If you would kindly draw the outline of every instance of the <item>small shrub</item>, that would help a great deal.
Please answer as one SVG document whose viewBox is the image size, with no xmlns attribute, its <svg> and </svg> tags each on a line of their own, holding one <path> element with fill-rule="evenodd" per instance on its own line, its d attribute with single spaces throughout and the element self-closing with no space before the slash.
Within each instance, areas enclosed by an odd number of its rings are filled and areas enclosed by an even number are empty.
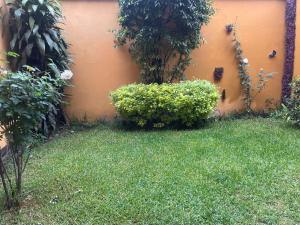
<svg viewBox="0 0 300 225">
<path fill-rule="evenodd" d="M 219 96 L 216 86 L 207 81 L 194 80 L 196 81 L 189 81 L 173 84 L 164 84 L 160 85 L 156 84 L 152 84 L 148 85 L 144 84 L 132 84 L 121 88 L 111 93 L 113 103 L 118 113 L 125 119 L 132 122 L 141 127 L 149 126 L 152 127 L 162 127 L 174 124 L 189 127 L 196 125 L 200 121 L 206 120 L 216 107 Z"/>
<path fill-rule="evenodd" d="M 6 197 L 6 207 L 8 208 L 19 205 L 19 198 L 21 193 L 22 179 L 22 175 L 26 167 L 30 154 L 30 149 L 28 146 L 32 143 L 33 135 L 47 115 L 49 111 L 56 111 L 55 105 L 62 103 L 63 94 L 60 93 L 59 88 L 65 81 L 61 80 L 60 78 L 54 79 L 45 76 L 40 78 L 36 77 L 32 72 L 18 72 L 14 73 L 8 72 L 0 76 L 0 139 L 5 136 L 10 152 L 10 156 L 13 166 L 13 172 L 9 172 L 11 171 L 9 164 L 6 166 L 4 161 L 0 156 L 0 175 L 4 192 Z"/>
<path fill-rule="evenodd" d="M 299 78 L 293 82 L 291 86 L 292 88 L 292 93 L 290 98 L 289 98 L 284 106 L 285 117 L 288 121 L 292 121 L 294 123 L 299 127 L 300 127 L 300 78 Z"/>
</svg>

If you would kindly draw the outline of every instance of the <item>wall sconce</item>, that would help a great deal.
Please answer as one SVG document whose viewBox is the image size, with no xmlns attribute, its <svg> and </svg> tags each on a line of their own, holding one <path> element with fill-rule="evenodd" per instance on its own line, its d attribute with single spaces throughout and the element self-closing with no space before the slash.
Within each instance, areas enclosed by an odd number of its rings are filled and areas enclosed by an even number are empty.
<svg viewBox="0 0 300 225">
<path fill-rule="evenodd" d="M 216 69 L 215 67 L 214 74 L 214 79 L 217 83 L 218 82 L 223 78 L 224 71 L 224 68 L 222 67 L 217 67 Z"/>
<path fill-rule="evenodd" d="M 226 24 L 226 28 L 225 26 L 227 34 L 230 34 L 233 30 L 234 29 L 234 25 L 232 24 L 228 24 L 227 26 Z"/>
<path fill-rule="evenodd" d="M 277 51 L 274 50 L 269 54 L 269 58 L 273 58 L 277 55 Z"/>
</svg>

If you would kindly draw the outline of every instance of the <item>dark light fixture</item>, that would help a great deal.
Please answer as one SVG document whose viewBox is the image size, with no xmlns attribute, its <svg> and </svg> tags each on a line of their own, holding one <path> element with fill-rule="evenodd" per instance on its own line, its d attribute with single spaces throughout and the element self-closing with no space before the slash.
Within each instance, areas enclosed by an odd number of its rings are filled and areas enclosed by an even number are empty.
<svg viewBox="0 0 300 225">
<path fill-rule="evenodd" d="M 269 54 L 269 58 L 273 58 L 277 55 L 277 51 L 275 50 L 274 50 Z"/>
<path fill-rule="evenodd" d="M 217 67 L 216 69 L 215 67 L 214 74 L 214 79 L 217 83 L 218 82 L 223 78 L 224 71 L 224 68 L 222 67 Z"/>
<path fill-rule="evenodd" d="M 226 25 L 225 29 L 226 27 L 226 31 L 229 35 L 233 30 L 234 28 L 234 25 L 233 24 L 230 24 Z"/>
</svg>

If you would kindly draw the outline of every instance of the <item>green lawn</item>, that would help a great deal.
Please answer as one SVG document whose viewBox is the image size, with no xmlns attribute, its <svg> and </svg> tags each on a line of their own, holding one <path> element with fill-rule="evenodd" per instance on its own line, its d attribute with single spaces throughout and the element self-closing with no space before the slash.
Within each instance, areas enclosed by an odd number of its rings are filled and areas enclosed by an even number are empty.
<svg viewBox="0 0 300 225">
<path fill-rule="evenodd" d="M 268 119 L 252 119 L 248 120 L 224 121 L 213 124 L 203 129 L 188 131 L 123 131 L 102 126 L 89 130 L 65 135 L 35 149 L 34 154 L 25 176 L 23 206 L 19 212 L 0 212 L 0 224 L 142 224 L 300 224 L 300 131 L 279 121 Z"/>
</svg>

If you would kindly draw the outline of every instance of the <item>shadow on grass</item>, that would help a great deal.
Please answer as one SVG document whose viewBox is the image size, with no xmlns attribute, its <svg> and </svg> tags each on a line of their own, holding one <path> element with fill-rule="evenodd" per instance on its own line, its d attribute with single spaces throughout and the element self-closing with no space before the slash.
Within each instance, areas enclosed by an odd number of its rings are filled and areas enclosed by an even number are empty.
<svg viewBox="0 0 300 225">
<path fill-rule="evenodd" d="M 182 131 L 186 131 L 211 128 L 211 125 L 217 120 L 214 118 L 199 121 L 194 125 L 190 127 L 185 126 L 177 123 L 171 124 L 167 126 L 159 127 L 153 127 L 153 123 L 149 124 L 148 124 L 144 127 L 140 127 L 138 126 L 133 122 L 128 121 L 123 119 L 119 117 L 115 117 L 114 119 L 102 119 L 94 122 L 78 121 L 72 121 L 71 124 L 71 129 L 78 131 L 90 130 L 94 129 L 98 129 L 102 127 L 104 129 L 111 129 L 117 131 L 122 131 L 133 132 L 140 131 L 138 132 L 165 131 L 178 130 Z"/>
</svg>

